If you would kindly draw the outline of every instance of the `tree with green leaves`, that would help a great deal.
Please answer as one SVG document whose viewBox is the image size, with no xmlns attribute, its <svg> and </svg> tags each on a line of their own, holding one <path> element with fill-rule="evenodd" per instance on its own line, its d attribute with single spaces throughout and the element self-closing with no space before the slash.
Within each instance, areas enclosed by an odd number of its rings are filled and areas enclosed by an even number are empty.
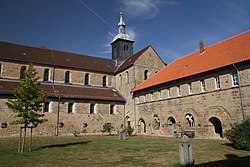
<svg viewBox="0 0 250 167">
<path fill-rule="evenodd" d="M 44 102 L 45 98 L 45 91 L 38 87 L 39 83 L 37 82 L 39 78 L 36 71 L 32 65 L 29 65 L 28 70 L 27 68 L 24 72 L 25 76 L 22 80 L 22 84 L 14 90 L 14 95 L 17 99 L 8 100 L 7 104 L 10 109 L 15 113 L 15 117 L 16 119 L 11 123 L 17 125 L 17 124 L 21 125 L 20 130 L 20 134 L 18 152 L 22 152 L 24 151 L 26 136 L 27 127 L 31 129 L 31 136 L 29 148 L 29 152 L 31 150 L 32 136 L 32 128 L 37 126 L 38 124 L 46 122 L 47 120 L 41 118 L 45 115 L 41 113 L 42 107 L 42 103 Z M 22 137 L 22 132 L 24 129 L 24 133 Z"/>
</svg>

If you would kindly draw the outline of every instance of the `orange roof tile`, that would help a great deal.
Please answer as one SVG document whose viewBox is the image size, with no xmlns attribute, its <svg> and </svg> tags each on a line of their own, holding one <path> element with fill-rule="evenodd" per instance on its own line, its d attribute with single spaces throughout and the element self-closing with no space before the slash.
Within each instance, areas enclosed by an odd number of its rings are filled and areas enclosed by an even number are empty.
<svg viewBox="0 0 250 167">
<path fill-rule="evenodd" d="M 214 44 L 209 46 L 205 48 L 205 52 L 202 54 L 200 54 L 200 49 L 194 52 L 177 59 L 164 68 L 156 74 L 151 77 L 147 80 L 136 86 L 132 91 L 133 92 L 147 88 L 164 83 L 175 80 L 194 75 L 200 73 L 205 72 L 243 61 L 250 60 L 250 30 L 247 31 L 227 39 Z"/>
</svg>

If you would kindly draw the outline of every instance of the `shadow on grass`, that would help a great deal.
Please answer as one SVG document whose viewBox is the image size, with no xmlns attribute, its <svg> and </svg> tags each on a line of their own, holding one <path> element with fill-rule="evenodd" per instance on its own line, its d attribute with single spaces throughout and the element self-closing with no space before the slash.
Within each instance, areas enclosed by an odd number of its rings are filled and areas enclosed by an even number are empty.
<svg viewBox="0 0 250 167">
<path fill-rule="evenodd" d="M 204 163 L 197 165 L 194 166 L 198 167 L 233 167 L 237 166 L 238 167 L 246 167 L 250 166 L 250 156 L 242 157 L 238 157 L 237 155 L 229 154 L 225 154 L 225 157 L 228 159 L 216 161 L 205 163 Z"/>
<path fill-rule="evenodd" d="M 33 151 L 42 150 L 40 149 L 55 148 L 61 148 L 71 146 L 78 145 L 87 144 L 93 141 L 81 141 L 79 142 L 66 143 L 60 144 L 55 144 L 49 145 L 38 147 L 38 148 L 33 150 Z"/>
</svg>

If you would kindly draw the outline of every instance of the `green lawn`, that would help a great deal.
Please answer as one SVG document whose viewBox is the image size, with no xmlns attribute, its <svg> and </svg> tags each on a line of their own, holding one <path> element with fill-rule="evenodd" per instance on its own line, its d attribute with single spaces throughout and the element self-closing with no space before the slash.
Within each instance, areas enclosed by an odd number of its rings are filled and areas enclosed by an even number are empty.
<svg viewBox="0 0 250 167">
<path fill-rule="evenodd" d="M 30 167 L 42 166 L 47 167 L 56 167 L 95 166 L 174 166 L 178 166 L 179 157 L 178 153 L 179 149 L 179 139 L 172 139 L 161 137 L 154 137 L 138 136 L 130 137 L 125 141 L 120 141 L 117 136 L 83 136 L 79 137 L 36 137 L 33 141 L 33 150 L 29 153 L 17 154 L 17 148 L 18 138 L 0 138 L 0 166 L 7 167 L 12 166 L 23 167 L 21 166 Z M 226 141 L 202 140 L 193 140 L 193 145 L 195 164 L 198 166 L 250 166 L 250 152 L 235 149 L 228 145 Z"/>
</svg>

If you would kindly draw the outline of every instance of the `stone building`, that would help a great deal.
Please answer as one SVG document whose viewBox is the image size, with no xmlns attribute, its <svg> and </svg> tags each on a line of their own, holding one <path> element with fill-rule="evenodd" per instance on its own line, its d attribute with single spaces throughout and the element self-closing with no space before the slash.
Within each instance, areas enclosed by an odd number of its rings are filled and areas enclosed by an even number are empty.
<svg viewBox="0 0 250 167">
<path fill-rule="evenodd" d="M 213 138 L 219 138 L 224 130 L 230 127 L 231 123 L 238 122 L 250 116 L 250 67 L 250 31 L 238 35 L 207 47 L 200 43 L 200 50 L 182 57 L 166 66 L 152 46 L 148 46 L 133 54 L 133 40 L 126 34 L 124 21 L 121 13 L 118 25 L 118 33 L 114 38 L 111 44 L 112 48 L 112 59 L 107 59 L 41 48 L 31 47 L 4 42 L 0 42 L 0 136 L 14 136 L 19 134 L 19 127 L 10 124 L 13 120 L 13 114 L 6 105 L 7 99 L 14 99 L 13 90 L 21 83 L 20 79 L 24 77 L 23 73 L 29 64 L 33 64 L 39 75 L 41 86 L 47 93 L 47 97 L 43 105 L 43 112 L 49 121 L 38 126 L 34 132 L 38 135 L 70 134 L 75 131 L 81 131 L 91 134 L 99 134 L 104 124 L 109 122 L 114 128 L 113 133 L 117 132 L 122 125 L 130 125 L 135 128 L 134 133 L 139 134 L 174 136 L 185 131 L 194 131 L 196 137 Z"/>
<path fill-rule="evenodd" d="M 47 94 L 47 98 L 43 105 L 43 111 L 48 122 L 38 126 L 34 132 L 38 135 L 69 134 L 75 131 L 97 134 L 101 133 L 102 127 L 105 123 L 110 123 L 114 128 L 113 134 L 120 129 L 121 125 L 129 125 L 136 127 L 134 119 L 134 101 L 130 92 L 137 84 L 142 82 L 145 78 L 145 70 L 147 78 L 162 69 L 165 65 L 151 46 L 146 47 L 137 53 L 133 54 L 133 45 L 134 41 L 125 33 L 125 24 L 121 13 L 118 25 L 118 33 L 114 38 L 112 42 L 112 59 L 107 59 L 41 48 L 25 46 L 4 42 L 0 42 L 0 122 L 2 126 L 7 124 L 7 128 L 0 128 L 0 136 L 14 136 L 19 134 L 19 127 L 10 124 L 14 119 L 14 115 L 6 105 L 7 99 L 14 99 L 13 90 L 21 83 L 20 79 L 24 77 L 24 70 L 32 63 L 39 75 L 42 88 L 46 90 Z"/>
<path fill-rule="evenodd" d="M 175 136 L 184 133 L 194 133 L 196 137 L 205 138 L 221 138 L 224 130 L 230 128 L 230 124 L 241 121 L 250 117 L 250 31 L 245 32 L 207 47 L 204 46 L 204 42 L 200 40 L 200 49 L 192 53 L 179 58 L 175 60 L 149 79 L 136 86 L 133 90 L 135 101 L 135 106 L 137 133 L 141 133 L 159 135 Z"/>
</svg>

